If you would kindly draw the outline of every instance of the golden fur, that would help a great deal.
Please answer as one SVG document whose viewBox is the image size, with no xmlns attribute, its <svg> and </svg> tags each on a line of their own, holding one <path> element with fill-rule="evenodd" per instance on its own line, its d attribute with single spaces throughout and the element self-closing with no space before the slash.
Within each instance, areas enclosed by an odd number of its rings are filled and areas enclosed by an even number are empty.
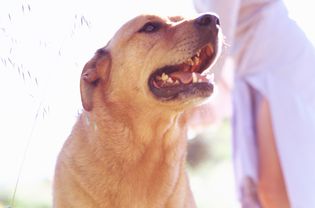
<svg viewBox="0 0 315 208">
<path fill-rule="evenodd" d="M 176 64 L 187 58 L 188 52 L 191 48 L 196 48 L 202 34 L 194 25 L 195 19 L 186 20 L 180 17 L 164 18 L 152 15 L 143 15 L 135 18 L 125 24 L 114 36 L 106 47 L 98 50 L 93 58 L 85 65 L 81 77 L 81 96 L 84 110 L 78 119 L 69 137 L 62 148 L 57 161 L 54 181 L 54 208 L 61 208 L 149 208 L 158 208 L 165 207 L 169 208 L 196 207 L 190 188 L 185 168 L 186 150 L 186 122 L 182 115 L 185 110 L 203 101 L 205 97 L 196 96 L 176 100 L 164 101 L 158 99 L 153 95 L 148 86 L 148 78 L 153 71 L 166 65 Z M 159 31 L 146 34 L 138 32 L 146 22 L 158 22 L 162 24 Z"/>
</svg>

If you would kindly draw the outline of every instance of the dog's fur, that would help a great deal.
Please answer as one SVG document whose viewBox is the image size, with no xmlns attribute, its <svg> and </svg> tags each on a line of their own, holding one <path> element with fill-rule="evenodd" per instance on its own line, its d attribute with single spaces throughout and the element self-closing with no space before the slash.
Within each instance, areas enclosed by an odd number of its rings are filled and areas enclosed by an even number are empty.
<svg viewBox="0 0 315 208">
<path fill-rule="evenodd" d="M 195 19 L 188 20 L 180 17 L 163 18 L 152 15 L 142 15 L 126 23 L 115 35 L 106 47 L 98 50 L 95 55 L 85 66 L 82 73 L 80 86 L 82 102 L 84 109 L 73 129 L 58 158 L 54 181 L 54 208 L 95 208 L 99 207 L 116 208 L 129 208 L 196 207 L 188 182 L 185 170 L 186 148 L 186 122 L 182 115 L 185 110 L 203 101 L 206 98 L 198 95 L 185 97 L 168 101 L 160 100 L 153 95 L 148 86 L 148 78 L 153 71 L 166 65 L 170 65 L 186 58 L 205 35 L 194 26 Z M 158 32 L 146 33 L 138 31 L 148 21 L 161 23 L 161 27 Z"/>
</svg>

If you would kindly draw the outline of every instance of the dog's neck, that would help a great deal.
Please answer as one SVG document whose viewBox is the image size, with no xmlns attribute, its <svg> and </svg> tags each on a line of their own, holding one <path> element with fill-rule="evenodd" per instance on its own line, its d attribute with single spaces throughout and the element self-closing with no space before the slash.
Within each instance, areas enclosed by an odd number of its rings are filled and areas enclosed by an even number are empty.
<svg viewBox="0 0 315 208">
<path fill-rule="evenodd" d="M 90 113 L 83 113 L 81 119 L 84 121 L 85 129 L 89 129 L 89 134 L 93 134 L 89 138 L 97 139 L 98 144 L 97 148 L 111 149 L 110 155 L 115 155 L 120 158 L 120 151 L 128 151 L 131 153 L 126 160 L 132 160 L 137 161 L 142 157 L 150 146 L 154 146 L 155 149 L 162 152 L 173 148 L 177 148 L 171 151 L 175 153 L 176 149 L 186 150 L 186 130 L 185 125 L 181 118 L 182 113 L 178 112 L 171 113 L 169 112 L 156 112 L 144 109 L 142 112 L 136 112 L 135 115 L 129 114 L 130 115 L 121 114 L 121 111 L 109 110 L 102 109 L 102 111 Z M 100 150 L 101 153 L 106 154 L 106 152 Z M 105 157 L 107 155 L 99 155 Z"/>
<path fill-rule="evenodd" d="M 144 200 L 150 208 L 154 204 L 164 204 L 175 203 L 172 198 L 180 194 L 185 196 L 189 193 L 184 189 L 179 187 L 188 186 L 185 170 L 186 150 L 186 143 L 185 130 L 180 120 L 181 115 L 176 113 L 169 115 L 160 113 L 157 115 L 151 112 L 146 114 L 140 114 L 127 122 L 122 119 L 115 120 L 108 112 L 104 113 L 101 112 L 96 114 L 92 113 L 83 112 L 79 121 L 79 127 L 85 130 L 84 134 L 88 135 L 86 138 L 95 140 L 88 142 L 84 148 L 89 150 L 90 154 L 81 153 L 84 155 L 92 155 L 91 159 L 97 167 L 102 167 L 102 172 L 99 173 L 100 168 L 88 167 L 89 173 L 84 172 L 92 177 L 99 174 L 101 178 L 108 178 L 104 184 L 100 184 L 102 180 L 95 178 L 95 184 L 100 187 L 99 192 L 105 192 L 101 187 L 108 187 L 107 182 L 114 181 L 120 182 L 117 184 L 111 184 L 112 189 L 107 189 L 103 196 L 113 195 L 117 198 L 121 197 L 128 198 L 135 201 L 130 203 L 135 205 Z M 142 120 L 151 121 L 146 123 L 141 123 Z M 127 207 L 130 205 L 127 204 L 119 207 Z M 114 192 L 107 193 L 111 190 L 115 190 Z M 86 148 L 89 144 L 92 148 Z M 181 198 L 181 203 L 185 203 Z"/>
</svg>

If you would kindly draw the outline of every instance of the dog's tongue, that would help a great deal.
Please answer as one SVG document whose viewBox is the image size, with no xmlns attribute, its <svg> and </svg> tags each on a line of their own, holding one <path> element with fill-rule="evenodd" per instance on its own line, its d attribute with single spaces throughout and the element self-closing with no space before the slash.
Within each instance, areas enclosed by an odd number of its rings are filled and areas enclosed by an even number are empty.
<svg viewBox="0 0 315 208">
<path fill-rule="evenodd" d="M 179 80 L 182 82 L 180 83 L 187 84 L 191 83 L 193 78 L 192 79 L 192 74 L 191 72 L 177 71 L 175 72 L 174 72 L 168 75 L 173 79 L 175 80 Z"/>
<path fill-rule="evenodd" d="M 199 74 L 200 73 L 194 73 L 194 75 L 190 72 L 181 71 L 177 71 L 170 74 L 168 75 L 174 80 L 179 80 L 184 84 L 188 84 L 193 82 L 197 82 L 197 80 L 198 80 L 202 81 L 207 82 L 207 79 Z"/>
</svg>

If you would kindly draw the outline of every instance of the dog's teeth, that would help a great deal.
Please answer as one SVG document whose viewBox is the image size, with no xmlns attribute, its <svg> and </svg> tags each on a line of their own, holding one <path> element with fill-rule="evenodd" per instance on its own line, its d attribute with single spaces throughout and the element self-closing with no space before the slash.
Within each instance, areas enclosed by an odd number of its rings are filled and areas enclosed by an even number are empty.
<svg viewBox="0 0 315 208">
<path fill-rule="evenodd" d="M 212 46 L 208 46 L 208 48 L 207 46 L 205 51 L 208 56 L 212 56 L 214 51 Z"/>
<path fill-rule="evenodd" d="M 180 84 L 178 80 L 175 80 L 174 84 Z"/>
<path fill-rule="evenodd" d="M 199 57 L 201 52 L 201 50 L 199 50 L 196 54 L 197 57 Z"/>
<path fill-rule="evenodd" d="M 193 62 L 192 58 L 189 58 L 185 63 L 191 66 L 194 65 L 194 60 Z"/>
<path fill-rule="evenodd" d="M 196 65 L 198 65 L 200 63 L 200 59 L 198 57 L 194 57 L 193 59 L 193 63 Z"/>
<path fill-rule="evenodd" d="M 161 76 L 161 80 L 163 81 L 167 81 L 169 78 L 167 74 L 163 73 Z"/>
<path fill-rule="evenodd" d="M 198 81 L 198 79 L 196 73 L 193 72 L 192 75 L 192 81 L 193 83 L 197 83 Z"/>
<path fill-rule="evenodd" d="M 170 77 L 169 77 L 166 82 L 172 84 L 174 82 L 172 78 Z"/>
</svg>

